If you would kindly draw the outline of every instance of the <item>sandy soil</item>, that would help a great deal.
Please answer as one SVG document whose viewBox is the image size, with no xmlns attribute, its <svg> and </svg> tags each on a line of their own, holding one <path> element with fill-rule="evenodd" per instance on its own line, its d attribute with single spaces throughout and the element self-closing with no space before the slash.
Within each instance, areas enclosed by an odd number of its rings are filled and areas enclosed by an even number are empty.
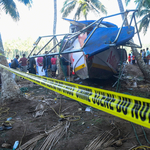
<svg viewBox="0 0 150 150">
<path fill-rule="evenodd" d="M 93 109 L 86 111 L 87 106 L 70 99 L 63 96 L 59 97 L 59 95 L 54 92 L 34 84 L 30 82 L 25 80 L 21 80 L 20 82 L 17 82 L 26 97 L 20 101 L 16 103 L 13 102 L 3 106 L 1 106 L 0 113 L 0 122 L 2 123 L 8 119 L 6 118 L 12 117 L 11 121 L 12 129 L 0 131 L 0 146 L 4 143 L 10 143 L 12 149 L 14 142 L 18 140 L 21 145 L 27 142 L 31 139 L 52 129 L 60 122 L 65 122 L 68 120 L 61 120 L 58 114 L 77 116 L 70 119 L 70 125 L 67 131 L 63 137 L 53 146 L 52 150 L 84 150 L 85 147 L 97 137 L 103 133 L 107 134 L 111 129 L 115 128 L 108 137 L 112 137 L 116 140 L 125 138 L 120 146 L 115 144 L 113 144 L 110 146 L 117 150 L 128 150 L 139 144 L 135 136 L 134 129 L 136 129 L 137 135 L 143 135 L 138 137 L 143 146 L 144 145 L 150 146 L 149 145 L 144 137 L 141 126 L 134 124 L 134 128 L 130 122 L 124 120 L 99 110 Z M 150 84 L 146 82 L 142 81 L 137 81 L 137 87 L 132 87 L 132 84 L 128 85 L 126 79 L 121 81 L 121 86 L 119 92 L 123 93 L 127 93 L 138 96 L 150 98 L 149 91 Z M 116 77 L 108 80 L 77 80 L 76 79 L 76 83 L 91 86 L 108 90 L 116 91 L 116 86 L 112 87 L 116 81 Z M 134 77 L 143 78 L 142 74 L 137 66 L 129 65 L 125 68 L 125 74 Z M 42 143 L 46 137 L 45 137 L 36 142 L 34 150 L 37 150 Z M 149 130 L 150 129 L 144 128 L 148 139 L 150 139 Z"/>
</svg>

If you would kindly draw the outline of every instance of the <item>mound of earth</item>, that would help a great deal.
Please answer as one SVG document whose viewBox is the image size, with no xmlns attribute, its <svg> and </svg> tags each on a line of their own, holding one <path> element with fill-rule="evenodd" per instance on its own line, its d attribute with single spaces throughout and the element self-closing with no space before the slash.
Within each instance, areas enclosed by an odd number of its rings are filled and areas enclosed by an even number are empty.
<svg viewBox="0 0 150 150">
<path fill-rule="evenodd" d="M 129 64 L 125 66 L 125 72 L 129 75 L 137 77 L 143 77 L 144 78 L 143 74 L 139 68 L 137 64 L 133 65 L 131 64 Z"/>
</svg>

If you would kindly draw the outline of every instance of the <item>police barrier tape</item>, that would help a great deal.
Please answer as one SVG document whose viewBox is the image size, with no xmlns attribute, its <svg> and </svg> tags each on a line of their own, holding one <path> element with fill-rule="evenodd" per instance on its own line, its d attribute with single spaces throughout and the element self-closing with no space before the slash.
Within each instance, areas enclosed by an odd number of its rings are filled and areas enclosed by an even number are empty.
<svg viewBox="0 0 150 150">
<path fill-rule="evenodd" d="M 85 86 L 73 83 L 60 80 L 58 80 L 50 78 L 42 77 L 30 74 L 21 72 L 10 68 L 0 64 L 0 68 L 1 67 L 17 75 L 35 83 L 49 89 L 59 93 L 73 99 L 90 106 L 103 111 L 121 118 L 137 124 L 141 125 L 145 127 L 150 128 L 150 99 L 143 98 L 124 94 L 119 93 L 101 89 Z"/>
</svg>

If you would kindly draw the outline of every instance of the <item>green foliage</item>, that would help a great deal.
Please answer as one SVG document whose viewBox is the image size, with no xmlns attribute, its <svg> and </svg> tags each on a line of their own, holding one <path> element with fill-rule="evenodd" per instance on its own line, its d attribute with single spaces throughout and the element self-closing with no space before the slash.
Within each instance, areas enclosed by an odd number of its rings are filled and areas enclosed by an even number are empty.
<svg viewBox="0 0 150 150">
<path fill-rule="evenodd" d="M 4 11 L 5 11 L 5 13 L 10 15 L 11 16 L 13 20 L 18 21 L 20 17 L 19 14 L 18 9 L 17 11 L 16 2 L 15 4 L 14 0 L 0 0 L 0 9 Z M 33 0 L 17 0 L 19 1 L 26 5 L 26 6 L 31 7 L 32 1 Z"/>
<path fill-rule="evenodd" d="M 140 24 L 139 27 L 139 31 L 143 31 L 144 35 L 145 35 L 148 29 L 150 22 L 150 0 L 136 0 L 134 1 L 137 6 L 136 7 L 137 11 L 138 9 L 137 16 L 138 18 L 139 16 L 140 20 L 138 23 Z M 132 0 L 124 0 L 126 1 L 126 5 L 128 5 L 128 3 Z"/>
<path fill-rule="evenodd" d="M 7 40 L 4 44 L 5 55 L 8 59 L 12 59 L 16 57 L 15 56 L 18 54 L 21 58 L 23 54 L 26 54 L 26 58 L 28 56 L 33 48 L 33 43 L 35 42 L 32 38 L 28 38 L 24 40 L 23 40 L 19 38 L 17 39 L 11 40 Z M 39 44 L 37 46 L 33 53 L 36 53 L 47 43 L 48 39 L 47 40 L 43 39 L 45 40 L 41 40 Z M 45 53 L 45 51 L 49 51 L 52 46 L 52 44 L 49 44 L 47 47 L 42 50 L 41 54 Z"/>
<path fill-rule="evenodd" d="M 101 13 L 107 14 L 107 12 L 105 6 L 98 0 L 65 0 L 65 1 L 61 10 L 61 12 L 63 15 L 63 17 L 67 17 L 76 7 L 76 11 L 74 17 L 75 20 L 79 20 L 81 15 L 83 15 L 86 20 L 87 18 L 87 16 L 90 11 L 92 11 L 98 13 L 103 12 Z"/>
<path fill-rule="evenodd" d="M 3 10 L 7 13 L 5 14 L 8 14 L 16 21 L 20 20 L 19 19 L 19 13 L 16 6 L 15 2 L 12 0 L 2 0 L 1 2 L 0 0 L 0 5 L 2 9 Z"/>
</svg>

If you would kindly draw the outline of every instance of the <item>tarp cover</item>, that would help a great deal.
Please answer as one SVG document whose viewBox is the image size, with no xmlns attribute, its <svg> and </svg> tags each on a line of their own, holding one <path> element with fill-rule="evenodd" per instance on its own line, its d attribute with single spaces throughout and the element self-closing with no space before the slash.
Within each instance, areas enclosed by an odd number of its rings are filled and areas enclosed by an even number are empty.
<svg viewBox="0 0 150 150">
<path fill-rule="evenodd" d="M 119 28 L 114 27 L 116 28 L 100 28 L 96 29 L 96 30 L 89 40 L 86 44 L 84 48 L 83 49 L 84 53 L 90 55 L 88 56 L 92 56 L 103 51 L 107 49 L 109 49 L 110 45 L 108 44 L 111 44 L 115 39 L 118 33 L 119 29 Z M 130 26 L 130 28 L 128 27 L 123 27 L 118 39 L 115 44 L 117 45 L 115 46 L 123 45 L 131 39 L 134 35 L 134 27 Z M 90 35 L 89 33 L 88 37 Z M 88 38 L 87 36 L 86 40 Z"/>
</svg>

